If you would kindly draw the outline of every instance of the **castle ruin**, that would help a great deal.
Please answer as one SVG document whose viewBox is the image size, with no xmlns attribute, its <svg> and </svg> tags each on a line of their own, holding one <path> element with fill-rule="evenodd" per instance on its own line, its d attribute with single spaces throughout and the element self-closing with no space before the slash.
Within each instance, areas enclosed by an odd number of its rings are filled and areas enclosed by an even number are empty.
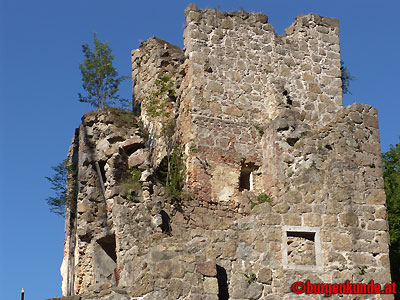
<svg viewBox="0 0 400 300">
<path fill-rule="evenodd" d="M 138 116 L 116 109 L 105 109 L 85 114 L 68 151 L 71 168 L 68 177 L 68 197 L 64 259 L 61 267 L 63 295 L 76 299 L 126 300 L 153 299 L 232 300 L 255 299 L 321 299 L 324 295 L 296 295 L 290 287 L 296 281 L 318 283 L 368 283 L 372 280 L 382 284 L 391 283 L 388 252 L 389 238 L 383 181 L 377 112 L 372 106 L 356 104 L 343 108 L 338 20 L 311 14 L 298 16 L 282 37 L 277 35 L 264 13 L 228 12 L 209 9 L 201 10 L 191 3 L 185 10 L 187 23 L 184 33 L 184 49 L 154 37 L 142 43 L 139 49 L 132 51 L 133 88 Z M 341 295 L 340 299 L 393 299 L 392 295 L 365 295 Z"/>
</svg>

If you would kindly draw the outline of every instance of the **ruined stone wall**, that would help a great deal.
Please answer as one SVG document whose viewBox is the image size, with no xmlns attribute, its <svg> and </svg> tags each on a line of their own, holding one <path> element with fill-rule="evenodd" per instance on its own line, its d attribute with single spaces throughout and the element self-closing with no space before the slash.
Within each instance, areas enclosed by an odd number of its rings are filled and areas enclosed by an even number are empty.
<svg viewBox="0 0 400 300">
<path fill-rule="evenodd" d="M 264 215 L 265 226 L 260 232 L 276 232 L 275 238 L 261 243 L 276 251 L 269 252 L 269 262 L 277 267 L 271 271 L 278 276 L 272 282 L 272 291 L 289 290 L 289 283 L 308 279 L 312 282 L 368 282 L 374 278 L 380 278 L 381 282 L 390 282 L 388 247 L 389 240 L 381 164 L 378 127 L 376 110 L 368 106 L 355 104 L 339 111 L 332 122 L 318 130 L 314 130 L 297 118 L 296 114 L 286 114 L 272 121 L 268 127 L 265 136 L 274 136 L 274 140 L 264 144 L 266 154 L 271 153 L 271 148 L 276 147 L 274 163 L 279 164 L 275 169 L 280 169 L 273 184 L 279 195 L 271 203 L 269 212 Z M 266 160 L 271 163 L 270 158 L 265 154 Z M 370 271 L 361 272 L 363 268 Z M 308 236 L 311 232 L 315 237 Z"/>
<path fill-rule="evenodd" d="M 290 105 L 303 114 L 306 121 L 311 121 L 314 126 L 326 123 L 332 118 L 331 113 L 338 110 L 342 105 L 340 71 L 340 57 L 338 20 L 310 14 L 297 17 L 295 21 L 286 31 L 286 35 L 280 36 L 276 35 L 272 26 L 267 23 L 268 17 L 261 13 L 251 14 L 244 12 L 235 12 L 227 13 L 209 9 L 202 11 L 193 6 L 186 8 L 187 26 L 184 33 L 185 54 L 189 59 L 189 68 L 193 68 L 193 88 L 200 89 L 202 97 L 193 101 L 193 110 L 200 115 L 253 124 L 262 124 L 266 118 L 273 118 L 279 105 Z"/>
<path fill-rule="evenodd" d="M 331 120 L 342 105 L 340 70 L 339 37 L 338 20 L 312 15 L 299 16 L 287 30 L 284 36 L 277 36 L 263 13 L 251 14 L 244 12 L 235 12 L 227 13 L 209 9 L 203 11 L 191 4 L 186 10 L 187 24 L 184 34 L 186 65 L 185 87 L 182 95 L 183 109 L 181 119 L 187 132 L 189 127 L 191 133 L 185 141 L 188 146 L 187 153 L 191 149 L 200 149 L 199 154 L 189 155 L 188 164 L 190 185 L 196 190 L 196 183 L 208 181 L 211 191 L 205 191 L 201 197 L 209 201 L 222 202 L 230 200 L 240 206 L 241 195 L 235 192 L 238 187 L 236 178 L 229 190 L 216 185 L 207 174 L 228 173 L 224 178 L 239 177 L 241 168 L 246 167 L 257 169 L 261 167 L 261 138 L 265 125 L 287 109 L 299 113 L 302 120 L 314 128 L 322 126 Z M 261 192 L 268 187 L 257 179 L 253 187 L 255 191 Z M 201 172 L 201 162 L 207 162 L 210 167 L 207 171 Z M 223 171 L 216 167 L 220 161 L 224 161 Z"/>
<path fill-rule="evenodd" d="M 176 118 L 177 111 L 180 103 L 180 88 L 184 73 L 183 67 L 184 55 L 183 51 L 178 47 L 155 37 L 153 37 L 142 43 L 138 49 L 132 51 L 132 80 L 134 103 L 134 110 L 139 110 L 141 118 L 147 131 L 149 132 L 150 137 L 148 140 L 149 146 L 153 155 L 152 160 L 156 167 L 167 153 L 167 139 L 163 131 L 166 117 L 162 118 L 163 114 L 167 111 L 170 115 L 168 118 L 172 120 Z M 170 89 L 161 95 L 160 88 L 162 87 L 156 85 L 156 81 L 162 80 L 162 78 L 169 78 L 167 84 L 171 85 Z M 152 103 L 157 98 L 162 98 L 156 100 L 161 100 L 168 105 L 162 108 L 159 103 Z M 149 113 L 149 109 L 153 109 L 153 114 Z M 161 116 L 153 116 L 157 114 Z"/>
<path fill-rule="evenodd" d="M 69 189 L 77 187 L 76 203 L 67 208 L 65 255 L 62 268 L 63 280 L 63 295 L 79 294 L 76 299 L 124 300 L 167 299 L 241 300 L 246 299 L 295 299 L 289 287 L 296 281 L 319 283 L 367 282 L 390 283 L 388 250 L 389 238 L 381 165 L 377 111 L 369 106 L 356 104 L 343 108 L 341 101 L 340 63 L 337 20 L 313 15 L 299 16 L 283 36 L 277 36 L 265 15 L 242 12 L 225 13 L 214 10 L 200 10 L 192 4 L 186 10 L 185 51 L 154 37 L 132 52 L 134 95 L 141 108 L 140 116 L 118 110 L 107 109 L 85 114 L 68 156 L 77 164 L 77 173 L 69 174 Z M 165 158 L 169 139 L 181 150 L 185 165 L 185 188 L 191 193 L 178 203 L 171 200 L 159 177 L 160 162 Z M 173 100 L 170 94 L 161 95 L 174 123 L 174 135 L 165 137 L 162 129 L 168 119 L 162 116 L 150 117 L 148 102 L 153 93 L 158 74 L 167 74 L 172 78 Z M 364 299 L 393 299 L 392 295 L 364 295 Z M 354 295 L 342 295 L 340 299 L 354 299 Z M 308 297 L 320 299 L 322 294 Z"/>
<path fill-rule="evenodd" d="M 118 232 L 121 228 L 115 228 L 114 222 L 119 223 L 119 217 L 117 207 L 116 195 L 123 195 L 127 198 L 129 191 L 122 186 L 124 181 L 129 175 L 128 171 L 130 167 L 141 168 L 144 180 L 148 169 L 147 160 L 149 156 L 145 149 L 144 140 L 135 119 L 131 117 L 131 113 L 122 112 L 118 110 L 111 109 L 96 113 L 87 113 L 82 119 L 82 124 L 76 132 L 69 155 L 70 160 L 77 170 L 73 181 L 69 179 L 68 192 L 76 190 L 76 195 L 67 203 L 66 222 L 66 236 L 64 260 L 61 270 L 63 277 L 63 295 L 69 295 L 78 294 L 84 291 L 95 289 L 105 283 L 115 285 L 120 277 L 115 255 L 119 256 L 124 254 L 125 239 L 120 240 Z M 140 194 L 144 206 L 148 196 L 148 192 L 144 186 Z M 117 255 L 115 249 L 116 245 L 119 250 Z"/>
</svg>

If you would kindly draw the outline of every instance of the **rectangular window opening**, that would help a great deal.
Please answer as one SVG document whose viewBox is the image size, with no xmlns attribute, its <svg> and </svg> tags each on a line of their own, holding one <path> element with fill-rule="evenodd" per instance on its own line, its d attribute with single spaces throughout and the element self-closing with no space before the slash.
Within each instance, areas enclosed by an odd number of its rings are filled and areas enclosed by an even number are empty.
<svg viewBox="0 0 400 300">
<path fill-rule="evenodd" d="M 288 264 L 301 265 L 316 265 L 315 252 L 315 232 L 287 232 L 287 252 Z"/>
<path fill-rule="evenodd" d="M 316 227 L 296 226 L 284 226 L 283 235 L 283 240 L 282 255 L 284 268 L 288 269 L 309 270 L 321 269 L 322 267 L 321 247 L 320 240 L 320 229 Z"/>
<path fill-rule="evenodd" d="M 257 168 L 254 164 L 250 163 L 251 164 L 242 164 L 239 180 L 239 191 L 249 190 L 249 191 L 253 190 L 253 173 Z"/>
</svg>

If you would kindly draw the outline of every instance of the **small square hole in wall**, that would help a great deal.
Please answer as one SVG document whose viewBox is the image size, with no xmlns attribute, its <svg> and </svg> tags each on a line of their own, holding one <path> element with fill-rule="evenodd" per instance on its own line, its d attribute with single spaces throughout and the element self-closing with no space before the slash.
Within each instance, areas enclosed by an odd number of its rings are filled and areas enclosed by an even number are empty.
<svg viewBox="0 0 400 300">
<path fill-rule="evenodd" d="M 282 255 L 284 268 L 289 269 L 310 270 L 314 270 L 322 268 L 320 237 L 320 232 L 319 228 L 313 227 L 288 226 L 284 226 L 283 231 L 283 245 L 282 249 L 283 251 Z"/>
</svg>

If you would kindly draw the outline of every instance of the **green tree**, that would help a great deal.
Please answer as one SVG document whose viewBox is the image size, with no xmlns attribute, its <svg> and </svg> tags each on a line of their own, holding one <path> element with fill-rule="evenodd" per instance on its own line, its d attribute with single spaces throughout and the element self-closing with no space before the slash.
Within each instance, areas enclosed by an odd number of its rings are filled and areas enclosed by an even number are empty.
<svg viewBox="0 0 400 300">
<path fill-rule="evenodd" d="M 83 84 L 82 85 L 87 94 L 85 97 L 80 92 L 78 95 L 80 102 L 85 102 L 89 103 L 97 108 L 109 107 L 119 105 L 125 109 L 130 102 L 126 99 L 121 98 L 117 93 L 119 90 L 119 86 L 122 81 L 128 78 L 128 76 L 118 76 L 117 70 L 113 67 L 112 62 L 114 58 L 112 54 L 108 42 L 102 43 L 97 37 L 95 33 L 93 38 L 94 46 L 93 51 L 86 42 L 82 47 L 84 58 L 84 62 L 80 64 Z"/>
<path fill-rule="evenodd" d="M 53 176 L 49 177 L 44 177 L 49 180 L 52 186 L 51 189 L 57 194 L 53 197 L 48 197 L 46 200 L 50 207 L 50 211 L 64 217 L 65 212 L 66 198 L 66 191 L 67 171 L 66 164 L 68 163 L 67 158 L 52 168 L 54 172 Z"/>
<path fill-rule="evenodd" d="M 382 154 L 383 166 L 384 186 L 387 199 L 387 206 L 390 236 L 391 245 L 390 246 L 390 260 L 391 264 L 392 280 L 400 284 L 400 206 L 400 140 L 399 143 L 394 146 L 390 144 L 390 150 L 387 152 Z"/>
<path fill-rule="evenodd" d="M 341 69 L 342 90 L 343 94 L 352 94 L 349 88 L 350 84 L 350 81 L 355 80 L 355 76 L 354 78 L 349 72 L 347 68 L 347 67 L 344 66 L 344 62 L 342 61 L 339 63 L 341 64 L 340 71 Z"/>
</svg>

